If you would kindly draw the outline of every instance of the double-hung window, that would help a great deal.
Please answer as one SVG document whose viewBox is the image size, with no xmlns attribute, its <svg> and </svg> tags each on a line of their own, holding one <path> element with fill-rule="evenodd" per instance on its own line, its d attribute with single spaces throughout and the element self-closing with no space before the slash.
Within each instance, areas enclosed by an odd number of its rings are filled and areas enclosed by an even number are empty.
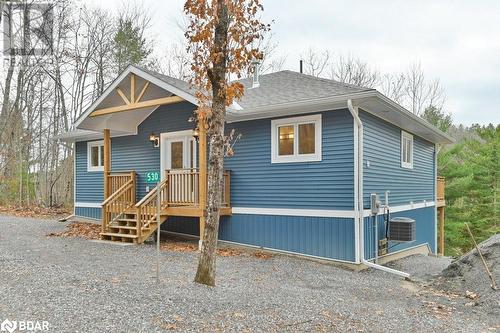
<svg viewBox="0 0 500 333">
<path fill-rule="evenodd" d="M 87 171 L 91 172 L 98 171 L 104 171 L 104 141 L 93 141 L 91 142 L 87 142 L 87 160 L 88 162 Z"/>
<path fill-rule="evenodd" d="M 306 162 L 321 161 L 322 156 L 321 149 L 321 139 L 322 133 L 321 114 L 316 115 L 272 120 L 271 125 L 272 136 L 271 141 L 272 146 L 271 151 L 272 155 L 271 159 L 272 163 Z"/>
<path fill-rule="evenodd" d="M 411 169 L 413 168 L 413 135 L 403 131 L 401 131 L 401 167 Z"/>
</svg>

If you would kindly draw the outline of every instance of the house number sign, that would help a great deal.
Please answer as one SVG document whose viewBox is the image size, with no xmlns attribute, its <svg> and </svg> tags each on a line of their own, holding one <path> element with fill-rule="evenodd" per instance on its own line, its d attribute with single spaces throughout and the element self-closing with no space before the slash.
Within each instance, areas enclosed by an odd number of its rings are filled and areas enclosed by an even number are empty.
<svg viewBox="0 0 500 333">
<path fill-rule="evenodd" d="M 146 183 L 156 183 L 160 182 L 160 173 L 157 171 L 150 171 L 145 173 L 145 177 Z"/>
</svg>

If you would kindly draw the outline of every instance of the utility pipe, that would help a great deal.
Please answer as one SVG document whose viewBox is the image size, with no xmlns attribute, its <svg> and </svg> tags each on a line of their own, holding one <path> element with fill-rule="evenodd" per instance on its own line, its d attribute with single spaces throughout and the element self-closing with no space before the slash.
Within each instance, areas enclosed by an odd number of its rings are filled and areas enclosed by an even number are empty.
<svg viewBox="0 0 500 333">
<path fill-rule="evenodd" d="M 357 153 L 357 169 L 355 173 L 357 176 L 357 186 L 358 184 L 356 205 L 359 231 L 358 249 L 361 263 L 369 267 L 377 269 L 406 278 L 410 278 L 410 274 L 373 263 L 364 258 L 364 225 L 363 188 L 363 124 L 359 116 L 358 107 L 353 105 L 352 100 L 348 98 L 347 105 L 348 109 L 352 115 L 358 129 L 358 142 L 353 143 L 358 146 Z"/>
</svg>

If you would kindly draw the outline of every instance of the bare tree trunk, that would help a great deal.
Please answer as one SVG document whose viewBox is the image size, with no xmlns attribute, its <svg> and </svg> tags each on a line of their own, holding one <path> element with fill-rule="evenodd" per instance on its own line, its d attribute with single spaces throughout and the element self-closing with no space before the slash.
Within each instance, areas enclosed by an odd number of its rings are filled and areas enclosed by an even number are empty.
<svg viewBox="0 0 500 333">
<path fill-rule="evenodd" d="M 205 212 L 206 221 L 204 237 L 195 282 L 201 283 L 211 286 L 215 286 L 215 279 L 218 235 L 221 201 L 222 202 L 223 169 L 224 165 L 224 130 L 226 107 L 225 103 L 226 99 L 226 94 L 225 83 L 227 71 L 227 40 L 229 24 L 229 19 L 227 6 L 223 0 L 218 0 L 217 9 L 217 15 L 219 19 L 215 27 L 214 49 L 214 53 L 220 55 L 214 59 L 212 69 L 207 72 L 212 85 L 212 111 L 209 124 L 208 132 L 209 148 L 208 171 L 207 202 L 207 206 Z"/>
</svg>

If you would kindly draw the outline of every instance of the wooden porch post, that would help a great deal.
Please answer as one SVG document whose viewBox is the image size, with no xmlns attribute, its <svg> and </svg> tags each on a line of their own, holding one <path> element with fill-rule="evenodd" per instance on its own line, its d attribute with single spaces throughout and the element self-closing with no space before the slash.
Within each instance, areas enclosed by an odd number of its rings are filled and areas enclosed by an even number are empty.
<svg viewBox="0 0 500 333">
<path fill-rule="evenodd" d="M 444 233 L 445 215 L 445 207 L 443 206 L 438 208 L 438 212 L 439 230 L 439 246 L 438 254 L 443 255 L 444 255 L 444 250 L 445 242 L 444 237 L 445 231 Z"/>
<path fill-rule="evenodd" d="M 110 153 L 111 147 L 110 130 L 108 129 L 104 129 L 104 158 L 103 165 L 104 173 L 103 171 L 104 179 L 104 200 L 106 200 L 109 196 L 110 195 L 109 190 L 109 176 L 111 161 Z"/>
<path fill-rule="evenodd" d="M 199 198 L 199 202 L 201 213 L 199 220 L 200 237 L 199 246 L 200 251 L 201 249 L 202 242 L 204 238 L 205 220 L 206 220 L 205 216 L 207 196 L 207 154 L 206 121 L 205 117 L 198 115 L 199 137 Z"/>
</svg>

